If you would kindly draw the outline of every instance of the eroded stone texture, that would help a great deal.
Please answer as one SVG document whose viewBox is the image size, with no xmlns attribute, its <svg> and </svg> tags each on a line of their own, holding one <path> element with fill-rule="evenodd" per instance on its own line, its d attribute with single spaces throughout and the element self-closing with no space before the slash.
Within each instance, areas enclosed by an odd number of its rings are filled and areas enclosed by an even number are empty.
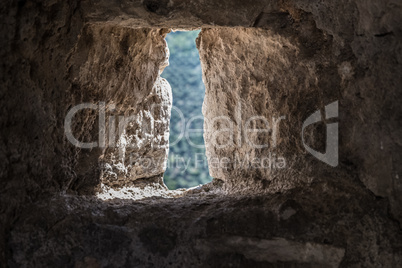
<svg viewBox="0 0 402 268">
<path fill-rule="evenodd" d="M 262 11 L 268 13 L 280 11 L 280 6 L 279 1 L 253 0 L 222 0 L 218 2 L 214 0 L 200 1 L 176 0 L 172 1 L 168 0 L 136 0 L 128 2 L 119 0 L 108 1 L 104 0 L 93 2 L 85 1 L 81 4 L 86 18 L 92 21 L 106 21 L 109 23 L 127 26 L 140 27 L 158 27 L 163 28 L 167 27 L 178 28 L 190 28 L 217 26 L 239 26 L 252 27 L 255 23 Z"/>
<path fill-rule="evenodd" d="M 371 267 L 397 267 L 401 261 L 402 241 L 398 225 L 388 219 L 386 212 L 387 200 L 377 198 L 360 187 L 342 184 L 338 181 L 314 184 L 309 187 L 294 189 L 283 193 L 247 196 L 235 195 L 224 196 L 208 195 L 193 195 L 177 199 L 151 198 L 139 201 L 123 200 L 100 201 L 89 197 L 73 196 L 55 197 L 49 201 L 26 206 L 24 220 L 17 221 L 9 238 L 8 246 L 13 253 L 9 261 L 10 265 L 23 266 L 68 266 L 87 267 L 91 265 L 120 267 L 124 266 L 187 267 Z M 294 211 L 294 215 L 283 217 L 289 209 Z M 36 213 L 29 213 L 34 208 Z"/>
<path fill-rule="evenodd" d="M 2 1 L 0 32 L 1 77 L 0 160 L 0 266 L 77 266 L 167 266 L 302 267 L 338 265 L 342 267 L 398 267 L 401 262 L 401 125 L 401 27 L 401 4 L 397 1 L 232 1 L 150 1 Z M 166 150 L 152 150 L 150 144 L 166 145 L 166 122 L 149 108 L 152 103 L 169 103 L 166 89 L 154 87 L 159 71 L 167 64 L 163 28 L 193 28 L 204 27 L 199 43 L 207 91 L 204 113 L 209 120 L 216 115 L 227 115 L 237 126 L 245 124 L 236 119 L 236 104 L 242 103 L 242 119 L 252 115 L 266 115 L 272 124 L 272 117 L 287 116 L 280 123 L 276 151 L 291 164 L 285 171 L 253 169 L 210 169 L 217 178 L 212 184 L 188 191 L 182 199 L 153 198 L 140 201 L 121 200 L 105 201 L 75 194 L 93 194 L 101 182 L 101 163 L 108 163 L 110 174 L 103 179 L 108 189 L 117 190 L 113 185 L 117 177 L 123 185 L 129 181 L 128 170 L 133 177 L 154 176 L 134 181 L 136 188 L 156 186 L 139 195 L 145 196 L 154 190 L 165 193 L 158 172 L 164 170 L 160 164 L 147 171 L 139 170 L 115 157 L 117 151 L 109 149 L 78 150 L 67 141 L 64 131 L 64 118 L 72 107 L 83 102 L 99 104 L 104 101 L 107 108 L 106 117 L 124 112 L 128 115 L 146 113 L 144 124 L 152 121 L 160 126 L 161 132 L 133 126 L 122 136 L 143 141 L 143 148 L 124 148 L 124 153 L 138 152 L 157 158 L 165 158 Z M 339 99 L 340 145 L 340 165 L 334 169 L 308 155 L 301 143 L 301 124 L 310 114 Z M 99 119 L 94 109 L 78 113 L 74 133 L 79 140 L 87 142 L 98 140 Z M 209 156 L 230 157 L 236 155 L 267 156 L 267 149 L 252 149 L 244 144 L 232 150 L 213 147 L 207 131 Z M 312 148 L 324 150 L 325 125 L 306 129 L 306 140 Z M 296 248 L 333 256 L 325 263 L 314 252 L 307 261 L 291 251 Z M 264 251 L 276 238 L 286 247 L 271 259 Z M 267 141 L 273 144 L 272 132 L 249 136 L 253 142 Z M 245 134 L 237 131 L 235 141 Z M 252 27 L 222 29 L 226 26 Z M 211 128 L 223 129 L 222 123 Z M 122 188 L 128 192 L 133 184 Z"/>
<path fill-rule="evenodd" d="M 330 179 L 322 173 L 329 171 L 326 165 L 307 155 L 301 138 L 303 123 L 312 113 L 330 103 L 340 99 L 339 88 L 340 79 L 336 71 L 338 58 L 332 55 L 332 38 L 316 28 L 313 21 L 306 14 L 303 22 L 294 26 L 287 14 L 282 14 L 284 24 L 278 28 L 258 29 L 237 28 L 233 29 L 208 29 L 203 31 L 198 41 L 206 85 L 206 95 L 203 108 L 205 119 L 205 138 L 211 176 L 224 180 L 230 191 L 282 191 L 296 186 L 310 183 L 315 179 Z M 306 128 L 305 139 L 307 144 L 314 149 L 325 151 L 325 126 Z M 223 158 L 229 158 L 228 164 L 222 165 Z M 221 162 L 214 163 L 216 159 Z"/>
<path fill-rule="evenodd" d="M 209 166 L 214 177 L 228 181 L 228 187 L 237 191 L 258 190 L 277 191 L 318 180 L 341 176 L 348 180 L 358 177 L 368 189 L 380 196 L 390 198 L 393 215 L 401 220 L 402 205 L 400 172 L 401 164 L 401 109 L 395 100 L 402 98 L 400 69 L 401 65 L 401 32 L 400 16 L 401 6 L 393 2 L 376 3 L 368 1 L 340 4 L 335 7 L 330 3 L 319 3 L 308 1 L 289 1 L 283 6 L 283 13 L 277 13 L 275 21 L 272 13 L 262 12 L 255 24 L 260 29 L 204 29 L 199 40 L 199 46 L 207 90 L 203 113 L 209 121 L 219 116 L 226 116 L 230 118 L 234 128 L 233 145 L 222 148 L 213 144 L 216 131 L 221 131 L 219 144 L 225 144 L 233 138 L 223 131 L 230 126 L 223 121 L 210 125 L 205 134 L 208 155 L 211 159 L 229 157 L 231 162 L 267 157 L 274 154 L 287 160 L 287 167 L 281 170 L 269 168 L 245 169 L 222 165 L 216 169 L 210 160 Z M 313 113 L 336 100 L 339 106 L 339 142 L 339 164 L 335 169 L 317 160 L 306 152 L 301 139 L 302 123 Z M 269 148 L 256 148 L 246 143 L 246 120 L 253 116 L 262 116 L 268 119 L 271 132 L 261 133 L 249 133 L 248 137 L 253 144 L 269 144 Z M 320 152 L 325 152 L 326 125 L 322 124 L 307 127 L 304 137 L 308 146 Z M 249 128 L 264 128 L 262 121 L 253 121 Z M 276 124 L 281 116 L 287 117 Z M 326 124 L 336 120 L 324 120 Z"/>
<path fill-rule="evenodd" d="M 70 61 L 73 80 L 76 87 L 83 87 L 85 92 L 97 91 L 96 95 L 100 103 L 105 103 L 104 112 L 105 137 L 102 154 L 95 150 L 91 151 L 87 161 L 77 161 L 86 165 L 92 160 L 94 172 L 101 165 L 101 192 L 109 192 L 110 187 L 122 187 L 128 185 L 138 178 L 148 178 L 163 174 L 168 151 L 169 124 L 171 101 L 171 90 L 169 84 L 159 76 L 159 71 L 167 65 L 166 45 L 162 33 L 158 30 L 143 29 L 139 30 L 119 28 L 101 25 L 89 25 L 84 31 Z M 93 136 L 98 137 L 99 128 L 95 127 Z M 86 58 L 86 62 L 81 65 L 76 64 Z M 98 119 L 99 113 L 94 115 L 93 120 Z M 76 124 L 77 128 L 82 129 L 82 125 Z M 84 184 L 88 179 L 78 181 Z M 96 177 L 97 175 L 93 173 L 89 176 Z M 92 40 L 88 45 L 87 40 Z"/>
<path fill-rule="evenodd" d="M 198 240 L 197 248 L 207 251 L 210 251 L 210 254 L 216 254 L 216 252 L 226 252 L 224 251 L 242 252 L 247 259 L 255 260 L 255 262 L 268 263 L 307 263 L 313 266 L 320 267 L 339 267 L 340 264 L 344 256 L 344 249 L 323 245 L 311 243 L 300 243 L 280 238 L 274 238 L 270 240 L 245 237 L 230 236 L 224 239 L 220 239 L 209 241 Z"/>
<path fill-rule="evenodd" d="M 139 178 L 146 178 L 162 174 L 165 170 L 168 149 L 169 126 L 171 103 L 171 90 L 168 82 L 159 76 L 160 70 L 166 66 L 168 56 L 166 49 L 163 30 L 119 28 L 112 26 L 93 24 L 85 28 L 69 61 L 71 79 L 75 88 L 85 93 L 84 98 L 80 99 L 81 103 L 99 101 L 99 111 L 91 116 L 92 139 L 97 138 L 101 153 L 97 150 L 92 150 L 85 154 L 86 159 L 80 159 L 77 163 L 93 163 L 93 169 L 97 169 L 101 160 L 101 183 L 110 186 L 123 186 Z M 100 122 L 105 126 L 103 141 L 101 137 L 101 127 L 97 127 L 93 122 Z M 84 129 L 81 122 L 75 125 L 77 132 Z M 89 173 L 92 177 L 97 176 L 93 173 Z"/>
<path fill-rule="evenodd" d="M 143 135 L 151 133 L 155 139 L 146 146 L 150 147 L 152 142 L 156 143 L 153 150 L 146 150 L 145 156 L 156 155 L 163 159 L 166 155 L 167 134 L 170 97 L 170 92 L 166 82 L 159 78 L 160 68 L 166 65 L 166 43 L 164 39 L 165 30 L 157 29 L 132 29 L 107 25 L 84 24 L 82 10 L 75 1 L 63 2 L 52 1 L 32 2 L 28 1 L 16 2 L 8 1 L 1 7 L 1 105 L 2 109 L 1 126 L 1 190 L 1 244 L 1 262 L 4 263 L 7 252 L 4 245 L 13 222 L 26 202 L 31 202 L 63 193 L 93 194 L 101 184 L 101 161 L 105 152 L 104 148 L 80 149 L 74 146 L 67 140 L 64 129 L 64 119 L 72 107 L 82 103 L 91 103 L 98 106 L 104 101 L 107 109 L 106 119 L 108 124 L 109 115 L 128 115 L 138 113 L 142 110 L 148 113 L 149 122 L 153 124 L 151 129 L 143 130 Z M 99 141 L 99 110 L 86 109 L 77 113 L 73 121 L 73 133 L 77 140 L 85 142 Z M 138 177 L 151 177 L 162 174 L 165 162 L 161 161 L 149 171 L 143 171 Z M 166 104 L 164 109 L 151 111 L 150 106 L 155 103 Z M 115 111 L 108 110 L 115 104 Z M 154 86 L 156 79 L 159 83 Z"/>
<path fill-rule="evenodd" d="M 294 1 L 296 7 L 312 13 L 318 27 L 333 36 L 335 47 L 333 53 L 339 57 L 348 57 L 338 64 L 337 71 L 341 79 L 339 89 L 341 93 L 343 106 L 341 112 L 341 154 L 346 158 L 344 163 L 358 170 L 358 176 L 365 186 L 377 195 L 390 199 L 392 214 L 402 222 L 402 184 L 401 175 L 402 152 L 401 148 L 402 130 L 401 106 L 397 104 L 402 98 L 402 78 L 400 74 L 402 67 L 402 27 L 401 18 L 402 6 L 399 1 L 341 1 L 336 7 L 329 3 L 303 1 Z"/>
<path fill-rule="evenodd" d="M 146 97 L 141 105 L 136 105 L 137 112 L 131 117 L 126 115 L 124 133 L 117 138 L 116 148 L 107 149 L 103 160 L 105 164 L 102 181 L 104 184 L 122 186 L 139 178 L 145 178 L 163 174 L 166 168 L 166 162 L 169 149 L 169 128 L 170 112 L 172 103 L 171 98 L 171 90 L 168 82 L 159 76 L 154 85 L 151 93 Z"/>
<path fill-rule="evenodd" d="M 1 190 L 0 199 L 0 261 L 3 267 L 6 263 L 6 256 L 9 252 L 5 244 L 9 236 L 12 224 L 21 214 L 24 204 L 38 200 L 50 195 L 62 192 L 74 177 L 75 162 L 77 155 L 69 146 L 64 137 L 63 122 L 68 110 L 68 106 L 73 103 L 74 94 L 66 78 L 67 74 L 66 62 L 69 54 L 76 42 L 83 25 L 81 13 L 75 1 L 68 2 L 46 1 L 41 2 L 25 1 L 20 2 L 12 1 L 3 1 L 1 7 L 0 54 L 2 61 L 0 67 L 1 84 L 0 89 L 1 114 L 0 121 L 0 166 L 1 173 L 0 186 Z"/>
</svg>

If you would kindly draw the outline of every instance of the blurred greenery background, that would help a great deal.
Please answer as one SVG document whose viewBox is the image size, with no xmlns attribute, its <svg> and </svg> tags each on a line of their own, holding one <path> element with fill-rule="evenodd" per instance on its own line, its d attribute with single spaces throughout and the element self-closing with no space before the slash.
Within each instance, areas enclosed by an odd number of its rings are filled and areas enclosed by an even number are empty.
<svg viewBox="0 0 402 268">
<path fill-rule="evenodd" d="M 181 31 L 169 33 L 166 38 L 170 52 L 170 65 L 162 72 L 162 77 L 168 80 L 172 88 L 173 96 L 173 106 L 178 109 L 172 109 L 172 114 L 170 124 L 170 147 L 167 170 L 164 175 L 164 180 L 169 189 L 187 188 L 210 182 L 212 179 L 209 175 L 205 151 L 203 136 L 203 126 L 202 105 L 205 93 L 205 87 L 202 80 L 202 73 L 198 51 L 196 47 L 195 41 L 200 31 Z M 188 129 L 199 129 L 199 132 L 186 132 L 180 140 L 180 135 L 185 128 Z"/>
</svg>

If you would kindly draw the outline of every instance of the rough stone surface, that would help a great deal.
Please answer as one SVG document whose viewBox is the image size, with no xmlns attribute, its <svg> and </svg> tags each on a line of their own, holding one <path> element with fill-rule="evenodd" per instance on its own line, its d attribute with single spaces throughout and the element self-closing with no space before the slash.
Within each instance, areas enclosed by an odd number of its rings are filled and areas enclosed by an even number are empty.
<svg viewBox="0 0 402 268">
<path fill-rule="evenodd" d="M 356 169 L 359 177 L 366 187 L 377 195 L 390 199 L 392 214 L 402 223 L 402 182 L 401 178 L 402 160 L 401 140 L 402 108 L 397 104 L 402 98 L 402 77 L 400 73 L 402 66 L 402 19 L 401 15 L 402 5 L 399 1 L 385 1 L 381 2 L 369 1 L 342 1 L 335 7 L 329 3 L 318 3 L 306 1 L 295 1 L 295 7 L 302 9 L 312 14 L 318 28 L 333 36 L 335 47 L 333 54 L 340 58 L 347 56 L 348 60 L 339 61 L 337 71 L 341 81 L 338 89 L 341 95 L 340 135 L 341 147 L 340 156 L 344 156 L 344 163 Z"/>
<path fill-rule="evenodd" d="M 401 109 L 395 100 L 402 98 L 401 83 L 401 23 L 401 16 L 395 13 L 401 11 L 401 6 L 396 3 L 374 4 L 368 1 L 342 4 L 336 7 L 330 4 L 301 1 L 295 1 L 295 6 L 286 7 L 289 12 L 278 13 L 276 19 L 272 21 L 273 14 L 262 13 L 255 25 L 260 28 L 204 29 L 198 41 L 206 86 L 206 95 L 204 107 L 207 153 L 211 175 L 226 181 L 230 191 L 257 191 L 264 190 L 274 192 L 334 176 L 342 176 L 347 180 L 357 176 L 374 194 L 391 199 L 393 216 L 401 220 L 402 207 L 400 171 L 401 165 Z M 334 169 L 320 162 L 307 153 L 303 145 L 301 136 L 303 123 L 312 113 L 335 101 L 339 102 L 339 165 Z M 325 153 L 325 124 L 330 120 L 324 120 L 322 124 L 306 128 L 305 139 L 309 147 Z M 268 120 L 270 132 L 246 132 L 250 129 L 267 129 L 261 120 L 252 120 L 248 126 L 246 121 L 254 116 L 262 116 Z M 263 167 L 250 168 L 253 159 L 263 159 L 270 158 Z M 229 158 L 229 165 L 213 164 L 224 158 Z M 280 156 L 286 160 L 286 167 L 281 170 L 282 162 Z M 224 130 L 233 127 L 234 135 Z M 269 147 L 259 148 L 252 146 L 265 144 Z M 217 117 L 230 118 L 215 121 Z M 247 168 L 239 168 L 244 162 Z M 341 18 L 336 14 L 344 14 Z"/>
<path fill-rule="evenodd" d="M 211 176 L 224 180 L 229 191 L 282 191 L 300 185 L 307 185 L 315 179 L 329 180 L 328 176 L 318 174 L 329 170 L 326 165 L 307 155 L 301 139 L 301 134 L 303 121 L 316 110 L 340 98 L 338 89 L 340 78 L 333 74 L 337 66 L 332 55 L 330 38 L 314 27 L 314 23 L 306 18 L 306 22 L 300 23 L 299 27 L 292 24 L 285 13 L 283 19 L 292 26 L 269 29 L 242 28 L 230 29 L 204 29 L 198 41 L 206 86 L 206 95 L 203 108 L 205 119 L 205 140 Z M 316 128 L 309 131 L 306 139 L 312 148 L 324 149 L 322 130 Z M 225 158 L 229 158 L 226 166 L 222 163 Z"/>
<path fill-rule="evenodd" d="M 164 172 L 168 138 L 168 128 L 171 100 L 170 86 L 158 76 L 168 60 L 164 37 L 167 31 L 162 29 L 136 29 L 97 23 L 84 23 L 84 13 L 79 4 L 73 1 L 69 2 L 45 1 L 41 2 L 8 1 L 1 7 L 1 110 L 1 196 L 1 262 L 5 263 L 7 237 L 13 221 L 17 218 L 25 203 L 34 201 L 65 193 L 92 194 L 101 190 L 102 184 L 106 187 L 114 186 L 118 179 L 120 187 L 138 178 L 159 176 Z M 84 103 L 91 103 L 99 106 L 103 101 L 106 106 L 106 129 L 109 130 L 109 116 L 115 116 L 117 125 L 119 116 L 139 116 L 138 125 L 131 124 L 121 136 L 116 135 L 116 143 L 125 156 L 129 154 L 132 158 L 116 159 L 116 147 L 80 149 L 72 145 L 66 138 L 64 125 L 66 116 L 72 107 Z M 77 113 L 73 121 L 72 132 L 77 140 L 85 142 L 99 142 L 99 110 L 85 109 Z M 140 169 L 135 166 L 139 159 L 155 159 L 148 169 Z M 121 141 L 135 140 L 135 147 L 125 145 L 121 147 Z M 109 144 L 109 132 L 104 143 Z"/>
<path fill-rule="evenodd" d="M 398 267 L 402 261 L 401 205 L 402 201 L 401 165 L 401 61 L 401 4 L 397 1 L 311 1 L 303 0 L 281 1 L 211 1 L 152 1 L 19 1 L 5 0 L 0 7 L 0 82 L 0 262 L 1 266 L 56 267 L 157 266 L 242 267 Z M 160 181 L 165 166 L 162 160 L 146 170 L 119 158 L 119 154 L 134 155 L 134 160 L 147 159 L 163 160 L 166 156 L 167 135 L 170 98 L 168 86 L 158 75 L 167 63 L 166 43 L 163 39 L 169 28 L 203 28 L 199 45 L 207 89 L 204 110 L 207 119 L 222 115 L 232 117 L 236 127 L 245 124 L 236 119 L 235 106 L 241 102 L 244 119 L 252 115 L 271 117 L 287 116 L 279 125 L 276 154 L 289 160 L 287 170 L 210 168 L 216 179 L 211 184 L 171 195 Z M 119 141 L 119 148 L 76 149 L 67 139 L 64 132 L 64 119 L 71 108 L 83 102 L 106 105 L 107 130 L 110 115 L 141 115 L 141 124 L 131 124 Z M 321 163 L 306 152 L 301 142 L 301 123 L 312 113 L 335 100 L 339 100 L 340 162 L 336 169 Z M 72 133 L 81 141 L 98 141 L 99 117 L 93 109 L 78 113 Z M 232 150 L 218 148 L 212 142 L 211 131 L 226 127 L 218 122 L 207 129 L 206 137 L 209 156 L 232 158 L 236 155 L 266 156 L 268 149 L 254 149 L 244 143 Z M 325 125 L 306 129 L 305 138 L 311 148 L 324 150 Z M 106 201 L 99 198 L 122 187 L 123 197 L 147 197 L 151 191 L 161 196 L 138 201 L 119 199 Z M 252 142 L 272 141 L 273 132 L 250 135 Z M 284 248 L 275 254 L 266 252 L 271 245 Z M 135 141 L 136 147 L 121 146 L 124 141 Z M 133 196 L 128 190 L 147 189 Z M 154 103 L 163 105 L 157 110 L 151 109 Z M 236 138 L 244 136 L 244 132 L 235 132 Z"/>
<path fill-rule="evenodd" d="M 389 220 L 387 213 L 387 200 L 378 198 L 361 188 L 334 182 L 316 183 L 307 188 L 297 188 L 283 193 L 259 195 L 203 195 L 195 194 L 177 199 L 151 198 L 138 201 L 128 200 L 111 200 L 107 202 L 88 197 L 66 196 L 53 198 L 47 201 L 28 205 L 23 212 L 27 215 L 15 223 L 7 244 L 13 255 L 9 260 L 9 266 L 37 266 L 120 267 L 124 266 L 159 267 L 339 267 L 398 267 L 402 260 L 402 234 L 397 223 Z M 296 212 L 290 217 L 283 217 L 290 208 Z M 36 213 L 29 213 L 34 208 Z"/>
<path fill-rule="evenodd" d="M 170 111 L 172 103 L 171 89 L 167 81 L 159 76 L 160 70 L 166 66 L 167 56 L 163 31 L 147 29 L 130 29 L 105 25 L 93 24 L 86 27 L 81 34 L 80 38 L 69 60 L 69 73 L 75 90 L 85 92 L 84 96 L 75 103 L 82 103 L 99 101 L 99 110 L 91 116 L 84 119 L 91 128 L 95 121 L 103 123 L 104 131 L 103 145 L 100 136 L 100 127 L 93 127 L 92 140 L 97 137 L 99 150 L 93 150 L 84 155 L 85 159 L 80 159 L 77 163 L 84 163 L 87 170 L 88 162 L 93 164 L 95 170 L 100 158 L 102 163 L 101 174 L 102 183 L 109 186 L 122 186 L 136 179 L 156 176 L 162 174 L 165 170 L 168 148 Z M 79 121 L 75 122 L 76 133 L 85 130 L 81 117 Z M 88 133 L 82 133 L 74 136 L 82 136 Z M 91 172 L 88 176 L 95 177 Z M 104 105 L 103 111 L 100 105 Z M 103 113 L 103 119 L 99 116 Z M 91 181 L 87 179 L 82 181 Z"/>
<path fill-rule="evenodd" d="M 222 0 L 218 2 L 211 0 L 204 1 L 184 0 L 163 0 L 159 1 L 155 0 L 136 0 L 129 2 L 118 0 L 109 1 L 105 0 L 95 2 L 85 1 L 81 4 L 84 16 L 89 20 L 94 21 L 101 21 L 125 26 L 140 27 L 180 28 L 187 29 L 202 27 L 221 26 L 239 26 L 252 27 L 263 10 L 268 13 L 281 11 L 280 5 L 279 1 L 252 0 Z"/>
</svg>

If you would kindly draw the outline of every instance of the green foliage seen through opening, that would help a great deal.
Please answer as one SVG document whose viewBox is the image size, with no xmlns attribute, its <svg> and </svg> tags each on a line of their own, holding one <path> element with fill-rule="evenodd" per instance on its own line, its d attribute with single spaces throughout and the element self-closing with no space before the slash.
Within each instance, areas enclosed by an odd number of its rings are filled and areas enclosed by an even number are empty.
<svg viewBox="0 0 402 268">
<path fill-rule="evenodd" d="M 170 64 L 163 72 L 162 77 L 168 80 L 172 88 L 173 98 L 173 106 L 177 108 L 172 110 L 172 114 L 170 124 L 170 148 L 168 162 L 168 167 L 164 175 L 164 180 L 169 189 L 187 188 L 210 182 L 212 179 L 209 175 L 205 152 L 203 136 L 203 132 L 190 132 L 182 138 L 178 140 L 182 131 L 192 118 L 189 128 L 202 130 L 203 126 L 202 105 L 205 93 L 205 87 L 202 80 L 202 73 L 198 51 L 196 47 L 195 41 L 200 31 L 189 31 L 185 32 L 173 32 L 167 35 L 166 39 L 170 50 Z M 181 117 L 180 112 L 182 113 L 183 117 Z"/>
</svg>

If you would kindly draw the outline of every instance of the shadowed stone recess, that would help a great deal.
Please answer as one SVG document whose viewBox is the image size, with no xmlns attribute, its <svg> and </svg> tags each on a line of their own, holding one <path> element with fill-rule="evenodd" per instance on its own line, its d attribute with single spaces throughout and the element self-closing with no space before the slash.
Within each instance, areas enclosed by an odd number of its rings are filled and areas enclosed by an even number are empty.
<svg viewBox="0 0 402 268">
<path fill-rule="evenodd" d="M 397 1 L 335 1 L 302 0 L 268 1 L 234 0 L 114 1 L 19 1 L 5 0 L 0 8 L 0 84 L 0 267 L 11 267 L 312 267 L 398 267 L 402 261 L 402 149 L 402 105 L 402 75 L 402 5 Z M 247 156 L 261 158 L 273 153 L 286 159 L 286 168 L 276 169 L 226 167 L 209 165 L 214 182 L 187 191 L 169 192 L 161 181 L 166 163 L 171 97 L 170 86 L 159 76 L 168 63 L 168 52 L 164 38 L 170 29 L 191 29 L 202 28 L 198 42 L 206 91 L 203 112 L 206 118 L 205 137 L 208 157 L 248 160 Z M 302 142 L 301 132 L 304 120 L 336 100 L 339 105 L 339 165 L 335 168 L 322 163 L 307 152 Z M 81 103 L 93 103 L 98 109 L 82 109 L 74 116 L 72 132 L 77 140 L 84 142 L 100 142 L 102 146 L 90 149 L 77 148 L 67 140 L 64 127 L 65 117 L 72 108 Z M 308 146 L 321 152 L 325 151 L 326 124 L 334 122 L 326 119 L 321 123 L 306 128 L 304 137 Z M 269 148 L 255 148 L 245 141 L 246 120 L 253 115 L 268 118 L 272 131 L 252 133 L 247 137 L 251 143 L 269 143 Z M 234 123 L 234 146 L 219 147 L 232 137 L 224 131 L 216 143 L 212 132 L 227 129 L 226 122 L 207 123 L 219 115 L 229 117 Z M 115 124 L 116 135 L 101 136 L 98 128 L 104 117 L 107 131 Z M 118 131 L 119 116 L 133 117 L 123 132 Z M 145 158 L 153 161 L 145 169 L 139 163 Z M 249 126 L 257 129 L 264 126 L 255 120 Z"/>
</svg>

